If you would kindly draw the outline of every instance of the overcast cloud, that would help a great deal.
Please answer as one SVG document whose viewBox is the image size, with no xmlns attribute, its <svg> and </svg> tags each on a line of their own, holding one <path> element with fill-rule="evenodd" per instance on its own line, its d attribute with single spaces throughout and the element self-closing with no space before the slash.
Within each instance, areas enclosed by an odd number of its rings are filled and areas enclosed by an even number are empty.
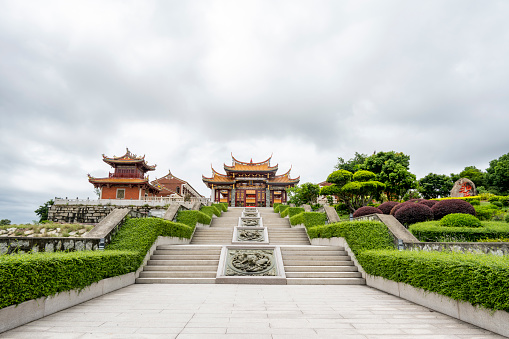
<svg viewBox="0 0 509 339">
<path fill-rule="evenodd" d="M 273 153 L 273 164 L 279 163 L 281 174 L 293 165 L 292 176 L 301 176 L 301 182 L 321 182 L 332 171 L 338 157 L 351 158 L 355 152 L 401 151 L 411 156 L 411 170 L 419 179 L 428 173 L 450 174 L 472 164 L 484 170 L 491 160 L 509 152 L 509 65 L 509 2 L 505 1 L 193 1 L 0 1 L 0 198 L 0 219 L 7 218 L 19 223 L 35 220 L 34 209 L 52 197 L 96 197 L 86 175 L 106 176 L 110 169 L 100 155 L 123 155 L 126 147 L 159 166 L 149 177 L 162 177 L 170 169 L 207 197 L 211 193 L 201 181 L 201 175 L 211 176 L 210 164 L 222 172 L 223 163 L 231 163 L 230 152 L 240 160 L 263 161 Z"/>
</svg>

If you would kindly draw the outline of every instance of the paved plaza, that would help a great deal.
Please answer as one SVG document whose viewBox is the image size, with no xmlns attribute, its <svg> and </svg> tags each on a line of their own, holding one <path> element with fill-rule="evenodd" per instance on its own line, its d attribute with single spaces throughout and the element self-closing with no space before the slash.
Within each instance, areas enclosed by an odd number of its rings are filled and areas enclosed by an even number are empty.
<svg viewBox="0 0 509 339">
<path fill-rule="evenodd" d="M 174 285 L 153 284 L 147 285 L 137 284 L 116 291 L 1 334 L 0 338 L 174 338 L 182 339 L 199 338 L 259 338 L 263 339 L 304 338 L 343 338 L 347 339 L 406 338 L 499 338 L 503 337 L 402 299 L 362 285 L 230 285 L 198 284 Z"/>
</svg>

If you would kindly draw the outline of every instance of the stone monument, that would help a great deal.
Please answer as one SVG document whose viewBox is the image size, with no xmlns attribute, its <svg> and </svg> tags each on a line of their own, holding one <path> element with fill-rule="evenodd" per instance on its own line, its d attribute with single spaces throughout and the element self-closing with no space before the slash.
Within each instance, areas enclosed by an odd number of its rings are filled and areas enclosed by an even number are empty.
<svg viewBox="0 0 509 339">
<path fill-rule="evenodd" d="M 466 178 L 461 178 L 455 182 L 450 194 L 451 197 L 462 197 L 475 196 L 477 195 L 477 191 L 475 187 L 475 184 L 470 180 Z"/>
</svg>

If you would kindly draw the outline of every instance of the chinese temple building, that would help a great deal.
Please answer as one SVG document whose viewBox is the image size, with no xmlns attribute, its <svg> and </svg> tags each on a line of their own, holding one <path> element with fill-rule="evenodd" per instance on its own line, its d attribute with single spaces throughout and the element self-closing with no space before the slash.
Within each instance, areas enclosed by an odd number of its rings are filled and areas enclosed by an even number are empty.
<svg viewBox="0 0 509 339">
<path fill-rule="evenodd" d="M 176 177 L 170 171 L 167 175 L 161 178 L 155 180 L 150 183 L 159 190 L 156 196 L 165 197 L 169 197 L 177 195 L 183 197 L 200 198 L 204 197 L 200 194 L 186 181 Z"/>
<path fill-rule="evenodd" d="M 275 175 L 278 169 L 278 165 L 272 166 L 270 164 L 271 157 L 264 161 L 260 162 L 243 162 L 236 159 L 232 156 L 232 166 L 224 165 L 224 170 L 226 174 L 219 173 L 212 168 L 212 177 L 209 178 L 202 175 L 202 180 L 211 190 L 211 200 L 215 202 L 226 202 L 231 206 L 256 206 L 258 207 L 271 206 L 275 203 L 286 203 L 287 199 L 287 194 L 286 189 L 294 186 L 299 183 L 300 177 L 292 179 L 289 175 L 291 170 L 281 175 Z"/>
<path fill-rule="evenodd" d="M 139 157 L 132 153 L 127 149 L 125 155 L 118 157 L 108 157 L 103 154 L 103 161 L 110 165 L 115 170 L 106 178 L 96 178 L 88 175 L 89 181 L 95 187 L 100 189 L 100 199 L 129 199 L 138 200 L 148 196 L 154 196 L 159 193 L 159 189 L 152 185 L 149 181 L 148 176 L 144 175 L 149 171 L 154 171 L 157 165 L 148 165 L 144 157 Z"/>
</svg>

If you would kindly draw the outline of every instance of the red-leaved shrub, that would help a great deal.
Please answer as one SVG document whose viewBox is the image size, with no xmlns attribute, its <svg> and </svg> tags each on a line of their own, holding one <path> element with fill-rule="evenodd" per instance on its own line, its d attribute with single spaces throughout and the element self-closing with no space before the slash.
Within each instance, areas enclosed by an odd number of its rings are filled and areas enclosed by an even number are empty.
<svg viewBox="0 0 509 339">
<path fill-rule="evenodd" d="M 383 213 L 380 209 L 370 206 L 365 206 L 361 207 L 354 212 L 353 217 L 358 217 L 371 214 L 383 214 Z"/>
<path fill-rule="evenodd" d="M 399 209 L 408 204 L 414 204 L 414 202 L 410 202 L 406 201 L 408 202 L 401 203 L 393 207 L 390 212 L 390 215 L 395 215 L 395 214 Z"/>
<path fill-rule="evenodd" d="M 422 204 L 427 206 L 431 208 L 437 203 L 437 201 L 423 199 L 417 203 Z"/>
<path fill-rule="evenodd" d="M 394 216 L 399 222 L 406 226 L 414 223 L 426 221 L 433 219 L 433 213 L 430 207 L 423 204 L 415 203 L 409 203 L 397 210 Z"/>
<path fill-rule="evenodd" d="M 391 211 L 394 206 L 399 205 L 399 203 L 394 201 L 387 201 L 378 206 L 378 210 L 379 208 L 383 213 L 384 214 L 390 214 Z"/>
<path fill-rule="evenodd" d="M 439 220 L 446 215 L 453 213 L 461 213 L 470 214 L 475 216 L 476 212 L 473 206 L 469 203 L 463 200 L 457 199 L 447 199 L 437 202 L 432 208 L 432 210 L 435 220 Z"/>
</svg>

